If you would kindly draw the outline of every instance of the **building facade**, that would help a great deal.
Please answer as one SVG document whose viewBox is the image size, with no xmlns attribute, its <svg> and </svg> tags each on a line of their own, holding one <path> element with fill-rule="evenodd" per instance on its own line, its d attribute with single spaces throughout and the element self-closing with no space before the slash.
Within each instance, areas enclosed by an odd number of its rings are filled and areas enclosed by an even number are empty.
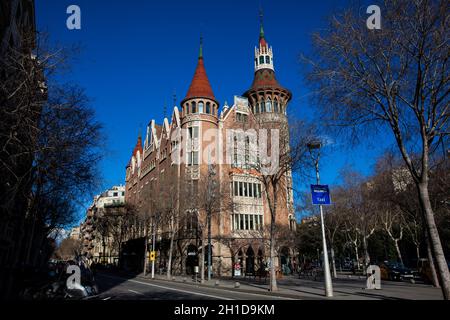
<svg viewBox="0 0 450 320">
<path fill-rule="evenodd" d="M 89 208 L 88 208 L 85 221 L 80 226 L 80 236 L 82 243 L 82 255 L 87 258 L 92 262 L 99 262 L 111 264 L 118 264 L 119 246 L 115 240 L 117 238 L 116 234 L 121 232 L 123 220 L 126 212 L 125 205 L 125 186 L 122 185 L 118 186 L 114 186 L 99 195 L 95 196 L 93 202 Z"/>
<path fill-rule="evenodd" d="M 70 238 L 74 240 L 81 240 L 81 231 L 79 226 L 77 227 L 73 227 L 70 232 L 69 237 Z"/>
<path fill-rule="evenodd" d="M 258 43 L 255 49 L 254 78 L 251 87 L 240 96 L 235 96 L 233 106 L 224 105 L 221 109 L 206 73 L 202 42 L 195 71 L 187 93 L 179 107 L 175 106 L 171 117 L 164 119 L 161 126 L 151 119 L 144 137 L 139 136 L 126 169 L 125 202 L 131 205 L 155 227 L 150 232 L 155 231 L 156 235 L 157 266 L 161 271 L 167 270 L 169 238 L 174 235 L 172 267 L 173 273 L 190 274 L 199 265 L 203 254 L 206 264 L 208 253 L 208 230 L 210 226 L 213 275 L 237 275 L 238 268 L 241 274 L 255 274 L 269 263 L 268 235 L 267 231 L 272 217 L 261 176 L 260 163 L 260 149 L 257 142 L 262 132 L 287 127 L 287 109 L 291 96 L 290 91 L 281 86 L 275 76 L 273 49 L 267 44 L 262 24 Z M 277 258 L 274 262 L 280 271 L 287 270 L 294 257 L 289 235 L 293 233 L 295 222 L 292 192 L 292 180 L 288 172 L 283 178 L 285 182 L 277 192 L 278 203 L 276 218 L 279 229 L 286 229 L 284 236 L 280 236 L 277 242 Z M 167 220 L 162 219 L 163 211 L 167 212 L 167 206 L 177 212 Z M 144 226 L 137 231 L 136 237 L 147 237 L 149 232 Z"/>
</svg>

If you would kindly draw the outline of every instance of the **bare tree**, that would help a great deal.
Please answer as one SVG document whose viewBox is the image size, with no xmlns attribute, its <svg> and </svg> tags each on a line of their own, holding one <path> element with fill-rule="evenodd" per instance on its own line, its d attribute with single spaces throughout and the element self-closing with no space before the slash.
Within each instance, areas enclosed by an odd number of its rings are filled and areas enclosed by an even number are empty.
<svg viewBox="0 0 450 320">
<path fill-rule="evenodd" d="M 399 0 L 397 1 L 385 1 L 382 7 L 383 23 L 381 30 L 369 30 L 363 20 L 358 15 L 358 8 L 347 11 L 331 20 L 330 27 L 323 33 L 314 35 L 315 58 L 310 60 L 312 68 L 308 78 L 314 87 L 318 103 L 321 107 L 323 117 L 329 124 L 343 128 L 351 128 L 353 133 L 359 137 L 365 136 L 369 129 L 386 128 L 390 131 L 407 168 L 416 186 L 427 230 L 441 280 L 444 299 L 450 299 L 450 275 L 442 247 L 430 199 L 429 180 L 431 161 L 436 145 L 443 139 L 448 141 L 449 105 L 449 45 L 448 2 L 443 0 Z"/>
<path fill-rule="evenodd" d="M 249 168 L 253 169 L 257 172 L 256 176 L 263 186 L 262 190 L 270 212 L 269 246 L 270 268 L 270 278 L 269 291 L 278 291 L 276 276 L 275 261 L 277 257 L 276 250 L 276 243 L 277 239 L 276 235 L 277 217 L 279 208 L 278 201 L 287 201 L 291 191 L 292 172 L 296 172 L 299 176 L 304 175 L 312 168 L 307 147 L 308 143 L 317 139 L 317 135 L 315 127 L 299 119 L 288 124 L 288 121 L 277 123 L 264 123 L 264 128 L 268 130 L 268 138 L 265 143 L 260 137 L 257 148 L 253 150 L 250 161 L 247 164 Z M 265 148 L 272 151 L 271 155 L 267 157 L 267 151 Z M 283 193 L 286 198 L 282 199 L 279 198 Z"/>
<path fill-rule="evenodd" d="M 67 68 L 69 61 L 68 56 L 74 51 L 63 48 L 51 48 L 43 38 L 38 40 L 35 49 L 9 53 L 0 62 L 0 73 L 6 80 L 0 82 L 0 168 L 2 176 L 1 193 L 2 226 L 1 237 L 5 236 L 4 231 L 15 229 L 10 250 L 13 254 L 3 257 L 8 260 L 1 261 L 2 265 L 9 265 L 10 269 L 19 272 L 20 265 L 38 266 L 47 262 L 41 254 L 41 249 L 47 244 L 49 236 L 53 230 L 74 222 L 76 210 L 80 203 L 91 195 L 98 182 L 97 164 L 101 156 L 101 125 L 95 120 L 95 115 L 83 90 L 72 84 L 61 84 L 54 76 Z M 8 291 L 14 278 L 5 275 L 6 283 L 3 288 Z"/>
<path fill-rule="evenodd" d="M 417 192 L 410 174 L 403 163 L 404 162 L 389 151 L 377 161 L 376 168 L 376 173 L 374 177 L 374 198 L 379 203 L 381 211 L 386 210 L 397 210 L 397 214 L 401 215 L 401 228 L 405 230 L 409 237 L 416 247 L 417 262 L 419 263 L 420 259 L 420 247 L 422 242 L 425 242 L 427 249 L 427 256 L 431 271 L 431 281 L 435 287 L 439 287 L 439 283 L 436 272 L 434 260 L 427 234 L 427 230 L 424 227 L 424 218 L 419 201 L 416 196 Z M 390 213 L 386 218 L 393 217 Z M 386 221 L 391 219 L 383 219 Z"/>
<path fill-rule="evenodd" d="M 350 170 L 344 169 L 341 174 L 344 178 L 344 188 L 346 189 L 345 196 L 347 205 L 345 224 L 348 230 L 347 235 L 355 247 L 356 254 L 358 254 L 358 243 L 361 241 L 364 257 L 364 266 L 368 266 L 370 263 L 370 256 L 368 250 L 368 241 L 374 234 L 378 227 L 378 223 L 379 221 L 375 204 L 372 197 L 373 191 L 373 182 L 369 181 L 358 173 Z"/>
<path fill-rule="evenodd" d="M 180 213 L 180 192 L 179 187 L 180 187 L 178 179 L 176 175 L 176 171 L 171 168 L 165 171 L 165 175 L 161 180 L 159 184 L 159 190 L 155 196 L 159 199 L 157 204 L 160 208 L 161 232 L 168 237 L 169 245 L 167 256 L 168 259 L 167 264 L 166 273 L 167 279 L 171 279 L 174 247 L 177 233 L 183 225 L 181 221 L 182 217 Z"/>
<path fill-rule="evenodd" d="M 63 239 L 58 248 L 55 252 L 55 256 L 56 256 L 61 259 L 66 260 L 75 260 L 80 256 L 81 252 L 81 241 L 77 239 L 69 238 L 65 238 L 67 239 Z"/>
<path fill-rule="evenodd" d="M 399 241 L 403 240 L 405 221 L 401 211 L 396 208 L 389 207 L 385 207 L 380 214 L 381 223 L 382 223 L 384 231 L 388 234 L 389 238 L 393 241 L 395 249 L 396 249 L 397 257 L 401 264 L 403 264 L 403 260 L 399 245 Z"/>
<path fill-rule="evenodd" d="M 333 204 L 327 211 L 325 217 L 325 224 L 327 236 L 330 246 L 331 260 L 333 275 L 336 279 L 337 276 L 336 263 L 335 253 L 336 239 L 339 235 L 342 228 L 344 224 L 345 204 L 341 203 L 342 200 L 346 201 L 340 196 L 344 191 L 339 189 L 333 192 Z"/>
<path fill-rule="evenodd" d="M 204 220 L 203 224 L 206 228 L 201 230 L 206 230 L 207 242 L 207 262 L 208 268 L 207 272 L 208 276 L 208 280 L 211 280 L 212 256 L 212 232 L 213 222 L 218 230 L 221 211 L 222 212 L 233 212 L 233 203 L 230 195 L 231 193 L 228 186 L 221 182 L 219 178 L 218 167 L 214 164 L 208 164 L 207 172 L 200 178 L 199 183 L 198 209 L 203 213 L 203 215 L 200 220 Z M 203 244 L 202 249 L 206 247 Z M 203 249 L 201 254 L 204 255 Z"/>
</svg>

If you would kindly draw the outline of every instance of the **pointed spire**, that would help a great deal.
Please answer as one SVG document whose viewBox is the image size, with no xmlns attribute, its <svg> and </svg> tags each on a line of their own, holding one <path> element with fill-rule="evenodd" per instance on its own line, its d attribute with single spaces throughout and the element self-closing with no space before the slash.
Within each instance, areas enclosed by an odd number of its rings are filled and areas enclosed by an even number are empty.
<svg viewBox="0 0 450 320">
<path fill-rule="evenodd" d="M 200 40 L 200 46 L 198 63 L 192 80 L 187 94 L 184 100 L 192 98 L 201 97 L 210 99 L 215 100 L 214 94 L 207 76 L 204 64 L 203 53 L 203 38 L 201 35 Z"/>
<path fill-rule="evenodd" d="M 142 125 L 140 123 L 139 127 L 138 136 L 136 144 L 133 151 L 133 156 L 137 156 L 136 155 L 138 151 L 142 154 L 142 128 L 141 130 Z"/>
</svg>

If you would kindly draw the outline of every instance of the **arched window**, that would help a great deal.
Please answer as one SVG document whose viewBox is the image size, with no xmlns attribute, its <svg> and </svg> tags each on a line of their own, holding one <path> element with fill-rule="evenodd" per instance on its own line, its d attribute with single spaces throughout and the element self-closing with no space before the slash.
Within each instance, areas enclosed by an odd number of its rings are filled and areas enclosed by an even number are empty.
<svg viewBox="0 0 450 320">
<path fill-rule="evenodd" d="M 266 103 L 262 102 L 261 101 L 260 106 L 261 113 L 264 113 L 266 111 L 265 108 L 265 104 Z"/>
<path fill-rule="evenodd" d="M 279 105 L 277 100 L 275 100 L 274 103 L 274 112 L 277 113 L 279 112 Z"/>
<path fill-rule="evenodd" d="M 255 108 L 255 113 L 259 113 L 259 105 L 260 104 L 256 103 Z"/>
<path fill-rule="evenodd" d="M 197 113 L 197 107 L 195 102 L 192 102 L 191 107 L 191 112 L 193 113 Z"/>
<path fill-rule="evenodd" d="M 272 112 L 272 102 L 269 100 L 267 100 L 266 103 L 266 112 Z"/>
<path fill-rule="evenodd" d="M 186 221 L 186 229 L 191 231 L 193 230 L 197 230 L 198 226 L 198 218 L 196 213 L 195 212 L 191 212 L 189 213 L 188 213 Z"/>
<path fill-rule="evenodd" d="M 260 56 L 260 64 L 264 64 L 264 56 Z"/>
<path fill-rule="evenodd" d="M 204 105 L 203 101 L 202 101 L 198 103 L 198 111 L 199 113 L 203 113 L 204 109 Z"/>
<path fill-rule="evenodd" d="M 210 102 L 207 102 L 206 105 L 206 111 L 204 111 L 208 114 L 211 114 L 211 106 Z"/>
<path fill-rule="evenodd" d="M 266 56 L 266 64 L 270 64 L 270 57 L 268 56 Z"/>
</svg>

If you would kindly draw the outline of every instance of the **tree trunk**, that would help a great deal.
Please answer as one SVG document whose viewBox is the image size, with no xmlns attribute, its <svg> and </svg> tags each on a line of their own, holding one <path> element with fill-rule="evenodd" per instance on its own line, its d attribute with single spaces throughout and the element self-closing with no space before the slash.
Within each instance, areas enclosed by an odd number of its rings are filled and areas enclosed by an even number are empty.
<svg viewBox="0 0 450 320">
<path fill-rule="evenodd" d="M 440 288 L 439 280 L 437 274 L 436 270 L 433 256 L 431 246 L 429 239 L 429 236 L 427 230 L 423 230 L 425 231 L 424 233 L 427 250 L 427 254 L 428 260 L 430 265 L 431 279 L 430 279 L 434 287 L 439 288 Z"/>
<path fill-rule="evenodd" d="M 201 253 L 199 261 L 200 261 L 200 273 L 201 273 L 200 277 L 201 281 L 200 281 L 203 285 L 205 278 L 205 245 L 204 232 L 202 232 L 201 239 Z"/>
<path fill-rule="evenodd" d="M 420 202 L 423 209 L 423 213 L 425 217 L 426 226 L 428 231 L 431 248 L 436 262 L 437 270 L 441 280 L 441 287 L 444 299 L 446 300 L 450 300 L 450 274 L 441 243 L 435 221 L 434 216 L 429 197 L 428 188 L 427 182 L 418 184 L 419 192 Z"/>
<path fill-rule="evenodd" d="M 417 263 L 419 263 L 420 259 L 420 245 L 419 243 L 415 243 L 416 247 L 416 251 Z"/>
<path fill-rule="evenodd" d="M 356 243 L 354 243 L 355 254 L 356 258 L 357 268 L 359 271 L 360 267 L 359 258 L 358 247 Z"/>
<path fill-rule="evenodd" d="M 167 277 L 168 281 L 169 280 L 171 279 L 172 267 L 172 257 L 173 253 L 174 237 L 175 232 L 172 230 L 170 237 L 170 241 L 168 257 Z"/>
<path fill-rule="evenodd" d="M 147 224 L 146 222 L 145 229 L 145 235 L 144 239 L 145 243 L 144 248 L 144 277 L 147 276 L 148 259 L 147 255 L 148 247 L 148 229 Z"/>
<path fill-rule="evenodd" d="M 399 262 L 403 265 L 403 261 L 401 252 L 398 244 L 399 240 L 398 239 L 394 239 L 394 244 L 396 251 Z"/>
<path fill-rule="evenodd" d="M 183 245 L 182 245 L 180 240 L 178 240 L 177 243 L 177 247 L 180 255 L 179 266 L 179 271 L 181 275 L 185 276 L 186 274 L 186 270 L 185 265 L 186 263 L 185 256 L 183 248 Z"/>
<path fill-rule="evenodd" d="M 332 267 L 333 277 L 336 278 L 337 278 L 337 273 L 335 259 L 335 255 L 332 243 L 330 245 L 331 259 Z"/>
<path fill-rule="evenodd" d="M 208 248 L 207 253 L 208 254 L 207 259 L 207 265 L 208 269 L 207 272 L 208 276 L 207 278 L 209 282 L 211 280 L 212 266 L 212 255 L 211 236 L 211 211 L 210 213 L 209 211 L 207 220 L 208 222 L 208 237 L 207 244 Z"/>
<path fill-rule="evenodd" d="M 364 258 L 364 267 L 367 268 L 367 267 L 370 263 L 370 256 L 368 252 L 367 239 L 367 238 L 364 234 L 363 238 L 363 242 Z"/>
<path fill-rule="evenodd" d="M 275 261 L 276 257 L 275 252 L 275 226 L 276 220 L 277 196 L 277 189 L 275 185 L 272 185 L 273 193 L 273 206 L 274 207 L 270 208 L 271 213 L 270 236 L 270 259 L 271 263 L 270 268 L 270 285 L 269 289 L 271 292 L 278 291 L 277 285 L 275 265 Z"/>
</svg>

